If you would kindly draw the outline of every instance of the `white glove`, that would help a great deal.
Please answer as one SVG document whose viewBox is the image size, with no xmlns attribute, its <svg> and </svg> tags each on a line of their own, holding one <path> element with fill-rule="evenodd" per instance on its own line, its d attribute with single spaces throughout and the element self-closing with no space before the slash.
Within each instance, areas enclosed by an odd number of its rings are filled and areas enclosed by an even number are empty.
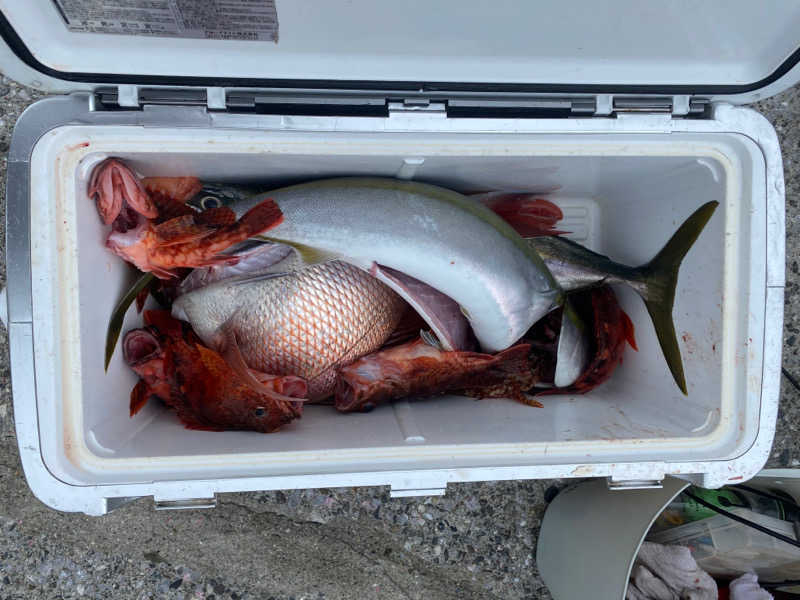
<svg viewBox="0 0 800 600">
<path fill-rule="evenodd" d="M 729 583 L 730 600 L 772 600 L 773 596 L 768 592 L 759 586 L 756 573 L 746 573 Z"/>
<path fill-rule="evenodd" d="M 629 600 L 717 600 L 718 592 L 716 583 L 710 575 L 698 567 L 688 548 L 681 546 L 668 546 L 644 541 L 637 557 L 626 597 Z"/>
<path fill-rule="evenodd" d="M 667 584 L 655 575 L 646 567 L 640 564 L 634 567 L 631 576 L 632 584 L 629 589 L 633 589 L 640 594 L 640 598 L 647 600 L 678 600 L 678 598 L 670 589 Z"/>
</svg>

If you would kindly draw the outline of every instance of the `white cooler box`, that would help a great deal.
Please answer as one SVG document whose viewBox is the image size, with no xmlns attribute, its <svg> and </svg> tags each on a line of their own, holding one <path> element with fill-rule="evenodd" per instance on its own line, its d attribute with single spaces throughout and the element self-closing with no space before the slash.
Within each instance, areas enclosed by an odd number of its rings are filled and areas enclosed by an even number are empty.
<svg viewBox="0 0 800 600">
<path fill-rule="evenodd" d="M 393 496 L 442 494 L 450 482 L 563 477 L 605 477 L 617 488 L 657 486 L 668 473 L 710 488 L 750 478 L 763 466 L 771 447 L 778 405 L 784 282 L 784 189 L 779 144 L 771 124 L 751 109 L 734 106 L 783 89 L 799 79 L 800 4 L 776 1 L 768 11 L 749 2 L 662 3 L 610 2 L 597 14 L 592 3 L 488 3 L 470 0 L 399 4 L 386 1 L 238 3 L 248 19 L 238 21 L 228 1 L 216 16 L 186 16 L 186 3 L 107 0 L 103 14 L 91 0 L 0 1 L 0 60 L 6 74 L 23 83 L 64 94 L 37 102 L 20 117 L 9 152 L 7 202 L 8 315 L 16 428 L 25 475 L 36 496 L 53 508 L 99 515 L 135 497 L 152 496 L 160 507 L 212 506 L 217 492 L 323 487 L 388 485 Z M 683 397 L 667 369 L 642 301 L 626 288 L 616 290 L 635 326 L 639 352 L 629 351 L 610 381 L 585 396 L 550 396 L 537 409 L 503 399 L 479 401 L 455 396 L 385 405 L 368 414 L 343 415 L 326 406 L 308 406 L 302 419 L 274 434 L 190 431 L 154 402 L 134 418 L 128 418 L 128 399 L 136 378 L 117 352 L 107 374 L 102 367 L 108 315 L 130 282 L 131 270 L 104 247 L 105 229 L 86 194 L 87 176 L 98 160 L 118 156 L 146 175 L 196 175 L 204 180 L 259 183 L 265 190 L 287 182 L 342 175 L 376 175 L 430 182 L 465 192 L 490 189 L 541 192 L 563 207 L 575 240 L 632 265 L 648 261 L 692 210 L 713 199 L 721 204 L 682 266 L 674 310 L 689 393 Z M 141 323 L 132 310 L 124 330 Z M 129 34 L 159 28 L 158 35 Z"/>
</svg>

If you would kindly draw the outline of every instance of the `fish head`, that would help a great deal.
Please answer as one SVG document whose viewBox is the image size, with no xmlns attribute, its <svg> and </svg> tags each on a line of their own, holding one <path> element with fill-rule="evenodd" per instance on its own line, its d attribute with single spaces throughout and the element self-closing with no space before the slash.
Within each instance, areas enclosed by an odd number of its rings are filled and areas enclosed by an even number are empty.
<svg viewBox="0 0 800 600">
<path fill-rule="evenodd" d="M 257 402 L 247 408 L 246 412 L 236 415 L 232 415 L 232 419 L 227 428 L 234 430 L 238 429 L 266 433 L 270 433 L 276 431 L 302 415 L 303 402 Z"/>
<path fill-rule="evenodd" d="M 149 218 L 155 218 L 158 214 L 157 210 L 136 174 L 126 165 L 118 159 L 111 158 L 102 162 L 93 169 L 88 188 L 88 197 L 96 199 L 98 211 L 104 224 L 111 225 L 125 209 L 129 208 L 142 215 Z"/>
<path fill-rule="evenodd" d="M 148 221 L 140 215 L 136 215 L 136 224 L 124 230 L 112 230 L 106 241 L 107 248 L 120 257 L 136 266 L 141 270 L 146 272 L 150 270 L 149 266 L 150 262 L 148 258 L 148 239 L 151 229 Z"/>
<path fill-rule="evenodd" d="M 159 340 L 154 330 L 149 327 L 130 330 L 125 336 L 123 343 L 123 354 L 125 362 L 133 368 L 146 363 L 163 356 L 163 350 Z"/>
<path fill-rule="evenodd" d="M 182 396 L 191 400 L 192 410 L 205 421 L 221 429 L 258 431 L 266 433 L 271 432 L 302 416 L 303 406 L 302 399 L 308 394 L 305 379 L 293 376 L 274 376 L 251 371 L 261 385 L 261 390 L 256 390 L 233 370 L 220 354 L 196 343 L 189 352 L 176 352 L 176 364 Z M 290 398 L 299 398 L 296 402 Z"/>
<path fill-rule="evenodd" d="M 259 191 L 253 187 L 223 183 L 207 182 L 202 184 L 202 188 L 194 195 L 186 200 L 186 204 L 199 211 L 207 210 L 211 208 L 228 207 L 232 207 L 256 195 Z"/>
<path fill-rule="evenodd" d="M 245 401 L 240 404 L 240 408 L 233 417 L 237 420 L 236 426 L 249 430 L 268 432 L 274 431 L 287 424 L 293 420 L 302 416 L 303 408 L 303 401 L 294 402 L 272 399 L 260 394 L 245 395 Z M 280 395 L 301 398 L 306 398 L 308 390 L 306 381 L 300 377 L 290 376 L 276 376 L 261 374 L 256 374 L 257 379 Z"/>
<path fill-rule="evenodd" d="M 303 407 L 303 401 L 289 402 L 270 399 L 260 394 L 253 394 L 241 393 L 232 397 L 230 402 L 226 402 L 225 411 L 218 407 L 207 407 L 202 413 L 217 427 L 228 430 L 242 430 L 269 433 L 276 431 L 296 419 L 302 417 Z M 289 390 L 294 394 L 299 394 L 299 390 Z M 304 384 L 301 392 L 305 394 L 306 388 Z"/>
<path fill-rule="evenodd" d="M 165 346 L 156 329 L 148 326 L 144 328 L 134 329 L 127 332 L 123 340 L 123 356 L 126 363 L 130 366 L 132 370 L 142 378 L 154 394 L 164 399 L 168 399 L 170 395 L 170 387 L 172 380 L 166 361 Z"/>
</svg>

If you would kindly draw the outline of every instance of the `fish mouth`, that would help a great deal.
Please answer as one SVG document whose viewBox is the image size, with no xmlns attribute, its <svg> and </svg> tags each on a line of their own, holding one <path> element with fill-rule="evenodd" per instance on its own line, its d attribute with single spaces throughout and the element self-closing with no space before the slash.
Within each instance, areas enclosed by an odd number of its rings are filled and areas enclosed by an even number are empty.
<svg viewBox="0 0 800 600">
<path fill-rule="evenodd" d="M 119 229 L 113 229 L 106 239 L 106 246 L 113 251 L 117 251 L 138 244 L 142 239 L 147 231 L 148 221 L 136 213 L 132 218 L 136 222 L 127 222 Z"/>
<path fill-rule="evenodd" d="M 358 410 L 365 412 L 371 411 L 375 406 L 375 402 L 367 402 L 360 406 L 367 394 L 364 393 L 366 387 L 362 382 L 356 381 L 357 382 L 348 381 L 341 373 L 337 382 L 334 403 L 334 407 L 341 412 L 352 412 Z"/>
<path fill-rule="evenodd" d="M 308 392 L 308 387 L 306 381 L 300 377 L 292 376 L 282 376 L 277 391 L 282 395 L 300 398 L 305 398 Z M 302 404 L 302 402 L 293 403 L 291 404 Z"/>
<path fill-rule="evenodd" d="M 278 392 L 286 396 L 301 398 L 306 398 L 308 389 L 306 381 L 300 377 L 290 376 L 284 376 L 279 379 Z M 304 406 L 304 402 L 298 401 L 284 402 L 284 405 L 295 418 L 301 418 Z"/>
<path fill-rule="evenodd" d="M 147 329 L 135 329 L 128 332 L 123 339 L 123 355 L 126 363 L 131 366 L 137 366 L 154 359 L 159 358 L 162 354 L 162 348 L 155 334 Z"/>
</svg>

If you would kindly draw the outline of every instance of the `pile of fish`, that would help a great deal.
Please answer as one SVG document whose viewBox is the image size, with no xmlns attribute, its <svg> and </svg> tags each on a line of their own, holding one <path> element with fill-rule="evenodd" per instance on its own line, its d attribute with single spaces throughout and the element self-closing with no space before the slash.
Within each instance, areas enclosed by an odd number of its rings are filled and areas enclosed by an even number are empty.
<svg viewBox="0 0 800 600">
<path fill-rule="evenodd" d="M 114 309 L 107 338 L 106 367 L 115 348 L 126 309 L 135 301 L 140 312 L 150 293 L 166 310 L 144 312 L 144 327 L 126 332 L 122 344 L 125 361 L 141 378 L 131 394 L 131 417 L 154 397 L 173 409 L 187 428 L 271 432 L 302 416 L 304 402 L 330 402 L 341 412 L 365 411 L 393 399 L 454 393 L 482 398 L 506 398 L 538 406 L 537 395 L 586 392 L 607 380 L 621 361 L 627 344 L 636 349 L 633 324 L 621 308 L 609 284 L 627 284 L 643 297 L 669 369 L 683 394 L 687 389 L 671 314 L 680 263 L 718 206 L 712 201 L 694 211 L 650 263 L 636 267 L 624 266 L 562 237 L 556 227 L 563 214 L 553 203 L 525 194 L 490 193 L 471 197 L 433 185 L 382 178 L 339 178 L 312 182 L 257 194 L 247 188 L 203 183 L 193 177 L 141 178 L 119 159 L 107 159 L 94 169 L 87 192 L 110 230 L 106 247 L 145 273 Z"/>
</svg>

